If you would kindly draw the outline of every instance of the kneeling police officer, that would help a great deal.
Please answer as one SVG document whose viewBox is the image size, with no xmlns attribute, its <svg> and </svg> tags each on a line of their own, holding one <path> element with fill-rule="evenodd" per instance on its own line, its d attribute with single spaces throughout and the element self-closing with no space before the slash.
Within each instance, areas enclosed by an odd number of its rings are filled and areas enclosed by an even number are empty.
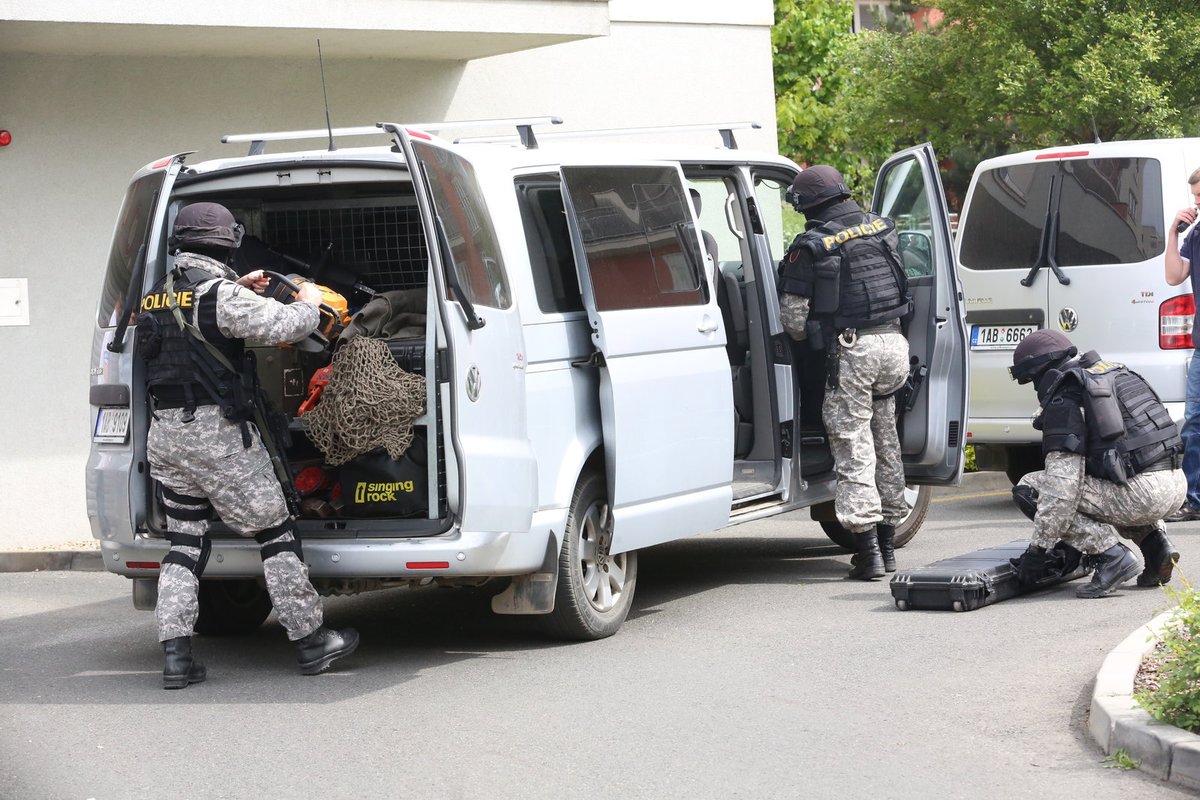
<svg viewBox="0 0 1200 800">
<path fill-rule="evenodd" d="M 1104 361 L 1093 351 L 1076 358 L 1077 348 L 1058 330 L 1042 329 L 1027 336 L 1015 349 L 1011 376 L 1021 384 L 1034 383 L 1041 409 L 1033 424 L 1041 432 L 1045 469 L 1025 475 L 1012 490 L 1017 506 L 1034 521 L 1034 534 L 1028 551 L 1015 562 L 1022 583 L 1037 583 L 1047 564 L 1047 551 L 1060 540 L 1090 557 L 1095 569 L 1091 583 L 1077 589 L 1077 597 L 1103 598 L 1136 574 L 1139 587 L 1167 584 L 1179 555 L 1161 527 L 1162 517 L 1181 506 L 1188 486 L 1180 465 L 1183 446 L 1176 427 L 1154 391 L 1142 377 L 1118 362 Z M 1144 570 L 1130 550 L 1119 541 L 1122 536 L 1135 542 L 1143 554 Z"/>
<path fill-rule="evenodd" d="M 146 451 L 166 518 L 171 550 L 162 560 L 156 609 L 157 633 L 165 651 L 164 689 L 182 688 L 206 679 L 206 669 L 192 658 L 191 639 L 199 611 L 198 585 L 209 556 L 208 520 L 214 510 L 231 529 L 258 540 L 267 590 L 280 621 L 296 646 L 302 674 L 315 674 L 357 647 L 359 638 L 355 629 L 334 630 L 324 627 L 321 601 L 309 579 L 295 523 L 262 437 L 270 432 L 258 430 L 253 362 L 244 357 L 244 343 L 271 344 L 300 341 L 318 328 L 321 293 L 313 284 L 301 284 L 296 303 L 286 304 L 259 295 L 268 284 L 260 270 L 239 278 L 227 264 L 244 231 L 225 207 L 214 203 L 194 203 L 179 211 L 170 242 L 175 265 L 143 299 L 138 320 L 138 349 L 145 361 L 152 416 Z"/>
</svg>

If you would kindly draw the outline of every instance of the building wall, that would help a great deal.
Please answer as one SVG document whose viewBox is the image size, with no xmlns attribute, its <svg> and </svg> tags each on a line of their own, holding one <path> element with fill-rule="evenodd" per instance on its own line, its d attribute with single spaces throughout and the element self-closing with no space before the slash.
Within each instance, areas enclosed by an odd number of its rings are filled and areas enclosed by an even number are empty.
<svg viewBox="0 0 1200 800">
<path fill-rule="evenodd" d="M 244 145 L 220 145 L 221 134 L 324 127 L 320 77 L 315 57 L 75 55 L 4 51 L 5 20 L 0 24 L 0 128 L 12 131 L 13 143 L 0 151 L 0 278 L 28 278 L 29 325 L 0 326 L 0 352 L 4 352 L 9 385 L 0 391 L 0 419 L 7 423 L 0 445 L 0 529 L 32 546 L 89 538 L 82 478 L 89 443 L 88 372 L 96 305 L 112 229 L 129 176 L 142 165 L 174 152 L 197 150 L 191 160 L 244 153 Z M 770 1 L 612 0 L 606 35 L 470 61 L 340 57 L 337 46 L 324 48 L 330 112 L 335 126 L 362 125 L 385 119 L 401 121 L 559 114 L 574 129 L 742 120 L 759 120 L 765 129 L 738 135 L 743 146 L 776 149 L 769 32 L 773 12 Z"/>
</svg>

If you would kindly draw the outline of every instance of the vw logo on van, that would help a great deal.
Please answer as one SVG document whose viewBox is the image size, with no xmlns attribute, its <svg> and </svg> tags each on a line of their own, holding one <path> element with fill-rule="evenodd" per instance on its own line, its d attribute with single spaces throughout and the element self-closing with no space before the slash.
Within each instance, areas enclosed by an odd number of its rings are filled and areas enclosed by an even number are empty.
<svg viewBox="0 0 1200 800">
<path fill-rule="evenodd" d="M 477 401 L 479 397 L 481 389 L 481 376 L 477 365 L 473 364 L 468 368 L 466 376 L 465 388 L 468 399 L 473 402 Z"/>
<path fill-rule="evenodd" d="M 1077 328 L 1079 320 L 1076 311 L 1071 308 L 1062 308 L 1059 314 L 1059 324 L 1062 331 L 1067 332 L 1072 332 Z"/>
</svg>

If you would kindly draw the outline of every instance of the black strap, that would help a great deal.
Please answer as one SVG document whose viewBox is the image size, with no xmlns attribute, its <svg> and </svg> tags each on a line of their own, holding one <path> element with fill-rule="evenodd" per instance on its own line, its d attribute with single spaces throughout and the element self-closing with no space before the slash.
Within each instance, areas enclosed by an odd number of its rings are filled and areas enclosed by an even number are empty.
<svg viewBox="0 0 1200 800">
<path fill-rule="evenodd" d="M 196 547 L 200 549 L 199 559 L 195 559 L 179 551 L 171 550 L 161 561 L 161 565 L 176 564 L 190 571 L 198 578 L 200 578 L 208 562 L 211 551 L 211 540 L 207 537 L 198 536 L 177 532 L 168 532 L 168 537 L 173 547 Z"/>
<path fill-rule="evenodd" d="M 294 552 L 301 561 L 303 561 L 303 553 L 298 530 L 293 519 L 289 518 L 279 525 L 261 531 L 254 536 L 260 545 L 260 558 L 265 562 L 270 558 L 285 552 Z M 293 536 L 291 540 L 272 541 L 289 533 Z"/>
<path fill-rule="evenodd" d="M 175 492 L 158 483 L 158 487 L 162 507 L 167 517 L 182 521 L 204 521 L 210 519 L 212 507 L 208 499 L 203 497 L 193 497 Z M 199 543 L 187 546 L 200 547 Z M 169 505 L 166 501 L 177 504 L 176 506 Z"/>
</svg>

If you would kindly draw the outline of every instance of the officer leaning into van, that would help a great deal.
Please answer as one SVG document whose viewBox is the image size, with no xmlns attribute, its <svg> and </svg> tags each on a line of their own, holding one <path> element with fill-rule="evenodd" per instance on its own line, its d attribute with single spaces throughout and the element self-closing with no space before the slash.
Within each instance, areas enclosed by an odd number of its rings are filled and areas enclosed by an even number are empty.
<svg viewBox="0 0 1200 800">
<path fill-rule="evenodd" d="M 359 634 L 351 628 L 337 631 L 324 627 L 321 601 L 309 579 L 296 528 L 260 433 L 253 421 L 253 372 L 242 355 L 245 341 L 267 344 L 299 341 L 319 325 L 320 292 L 313 284 L 302 284 L 296 302 L 288 305 L 257 295 L 268 283 L 260 271 L 239 278 L 227 264 L 244 231 L 226 208 L 214 203 L 194 203 L 179 211 L 170 242 L 175 266 L 143 299 L 138 322 L 138 348 L 144 358 L 152 412 L 146 452 L 167 521 L 170 551 L 162 560 L 156 611 L 158 634 L 165 651 L 164 689 L 182 688 L 206 679 L 205 667 L 192 659 L 191 638 L 198 615 L 198 587 L 212 545 L 206 534 L 213 509 L 227 526 L 259 542 L 266 586 L 277 615 L 297 648 L 302 673 L 315 674 L 356 649 Z"/>
<path fill-rule="evenodd" d="M 1022 583 L 1035 583 L 1046 573 L 1048 550 L 1061 540 L 1090 557 L 1095 569 L 1092 581 L 1075 592 L 1079 598 L 1102 598 L 1136 575 L 1139 587 L 1167 584 L 1179 555 L 1159 524 L 1163 517 L 1182 503 L 1188 485 L 1180 467 L 1182 443 L 1171 417 L 1145 379 L 1120 363 L 1101 360 L 1093 350 L 1075 359 L 1077 349 L 1061 331 L 1043 328 L 1027 336 L 1015 350 L 1010 375 L 1021 384 L 1034 383 L 1041 409 L 1033 424 L 1041 432 L 1045 469 L 1025 475 L 1013 489 L 1014 502 L 1035 522 L 1029 550 L 1014 562 Z M 1145 561 L 1144 569 L 1119 537 L 1137 542 Z"/>
<path fill-rule="evenodd" d="M 821 416 L 830 442 L 837 478 L 835 510 L 839 524 L 854 535 L 856 551 L 848 577 L 870 581 L 896 569 L 894 551 L 895 526 L 906 514 L 905 481 L 897 428 L 895 393 L 905 384 L 909 368 L 909 349 L 899 321 L 911 312 L 906 280 L 897 250 L 898 237 L 893 221 L 862 210 L 853 199 L 836 168 L 818 164 L 798 174 L 785 198 L 806 217 L 806 231 L 796 237 L 778 267 L 782 324 L 789 335 L 827 353 L 827 381 Z"/>
</svg>

